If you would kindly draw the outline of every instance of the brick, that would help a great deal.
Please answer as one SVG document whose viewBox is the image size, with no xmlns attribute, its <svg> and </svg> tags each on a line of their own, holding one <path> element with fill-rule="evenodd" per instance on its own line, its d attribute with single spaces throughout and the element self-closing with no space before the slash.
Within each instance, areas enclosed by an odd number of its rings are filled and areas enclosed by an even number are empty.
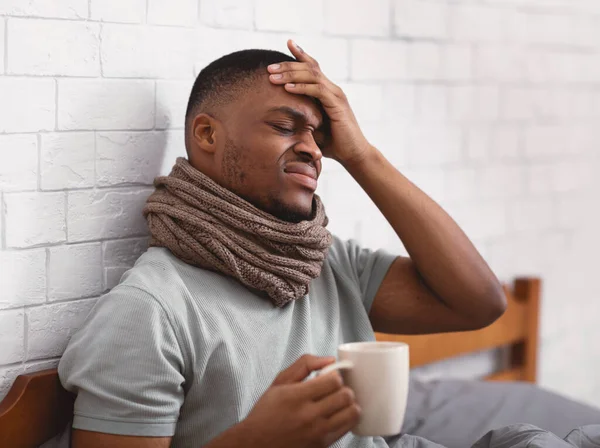
<svg viewBox="0 0 600 448">
<path fill-rule="evenodd" d="M 450 163 L 459 161 L 461 157 L 462 139 L 462 135 L 459 129 L 453 127 L 437 125 L 417 125 L 408 129 L 408 160 L 411 165 L 434 165 Z"/>
<path fill-rule="evenodd" d="M 104 252 L 103 263 L 105 271 L 106 287 L 111 289 L 118 284 L 122 275 L 133 266 L 138 258 L 148 249 L 148 238 L 137 238 L 133 239 L 104 242 Z"/>
<path fill-rule="evenodd" d="M 6 364 L 18 362 L 22 362 L 24 358 L 24 311 L 20 309 L 18 310 L 8 310 L 0 312 L 0 338 L 3 348 L 0 352 L 0 364 Z"/>
<path fill-rule="evenodd" d="M 528 180 L 527 185 L 527 191 L 536 194 L 548 193 L 553 191 L 553 184 L 552 180 L 553 172 L 551 163 L 543 162 L 545 163 L 536 163 L 527 167 Z"/>
<path fill-rule="evenodd" d="M 2 308 L 31 305 L 44 302 L 46 298 L 46 253 L 44 249 L 35 249 L 33 250 L 5 251 L 0 251 L 0 284 L 3 286 L 0 289 L 0 308 Z"/>
<path fill-rule="evenodd" d="M 471 42 L 488 41 L 493 42 L 502 40 L 504 36 L 505 19 L 502 8 L 496 8 L 480 5 L 458 4 L 448 4 L 449 16 L 449 31 L 450 37 L 459 41 L 467 41 Z"/>
<path fill-rule="evenodd" d="M 415 114 L 416 104 L 416 86 L 409 84 L 387 83 L 384 86 L 384 118 L 390 122 L 396 123 L 401 122 L 410 122 Z"/>
<path fill-rule="evenodd" d="M 64 79 L 58 81 L 58 126 L 60 130 L 105 130 L 148 129 L 153 128 L 154 118 L 154 86 L 152 81 L 122 80 L 106 80 Z"/>
<path fill-rule="evenodd" d="M 61 356 L 66 348 L 69 339 L 81 326 L 95 303 L 96 299 L 90 299 L 65 303 L 46 305 L 29 309 L 26 314 L 28 329 L 27 335 L 28 347 L 26 360 L 31 360 Z"/>
<path fill-rule="evenodd" d="M 439 78 L 441 74 L 441 65 L 442 59 L 441 46 L 435 43 L 417 42 L 413 42 L 408 47 L 408 65 L 409 77 L 414 80 L 434 80 Z"/>
<path fill-rule="evenodd" d="M 212 26 L 224 28 L 231 28 L 252 29 L 254 19 L 253 8 L 253 4 L 245 0 L 204 0 L 200 5 L 200 19 L 202 23 Z"/>
<path fill-rule="evenodd" d="M 478 189 L 476 171 L 474 168 L 464 167 L 462 168 L 448 169 L 444 171 L 444 200 L 449 202 L 460 201 L 471 201 L 476 198 Z"/>
<path fill-rule="evenodd" d="M 489 156 L 491 144 L 491 131 L 489 127 L 490 126 L 479 125 L 475 126 L 470 126 L 466 128 L 465 145 L 466 143 L 466 153 L 469 160 L 478 161 L 485 161 Z"/>
<path fill-rule="evenodd" d="M 464 45 L 457 45 L 447 44 L 442 47 L 441 76 L 442 78 L 450 80 L 468 80 L 472 79 L 474 70 L 473 53 L 472 49 L 468 46 Z"/>
<path fill-rule="evenodd" d="M 326 76 L 333 81 L 348 80 L 350 71 L 349 61 L 349 44 L 347 39 L 331 37 L 323 37 L 316 35 L 308 35 L 301 38 L 298 43 L 306 51 L 319 62 L 321 69 Z M 277 46 L 268 47 L 281 50 L 282 52 L 285 47 L 285 39 L 281 39 L 281 47 Z"/>
<path fill-rule="evenodd" d="M 497 86 L 451 86 L 449 91 L 450 97 L 450 117 L 455 120 L 462 121 L 493 121 L 497 119 L 499 114 L 499 90 Z"/>
<path fill-rule="evenodd" d="M 3 0 L 0 3 L 0 15 L 26 16 L 49 17 L 76 19 L 87 19 L 88 15 L 88 0 L 62 0 L 56 3 L 43 0 L 30 0 L 26 1 L 18 0 Z"/>
<path fill-rule="evenodd" d="M 368 140 L 370 144 L 374 145 L 386 158 L 393 165 L 397 167 L 403 167 L 406 161 L 405 144 L 407 134 L 404 130 L 408 125 L 396 123 L 384 122 L 372 122 L 361 125 L 361 129 Z"/>
<path fill-rule="evenodd" d="M 38 79 L 2 77 L 0 81 L 0 94 L 3 104 L 8 104 L 12 106 L 0 108 L 0 132 L 14 133 L 19 132 L 36 132 L 42 130 L 53 130 L 55 125 L 55 82 L 51 79 Z"/>
<path fill-rule="evenodd" d="M 478 202 L 455 204 L 447 207 L 446 210 L 466 234 L 470 238 L 475 240 L 498 237 L 504 235 L 507 227 L 506 218 L 506 208 L 504 203 L 487 201 L 482 203 Z"/>
<path fill-rule="evenodd" d="M 491 139 L 491 149 L 490 153 L 492 160 L 511 160 L 518 159 L 521 153 L 521 143 L 522 137 L 519 127 L 507 125 L 505 126 L 499 126 L 493 129 Z"/>
<path fill-rule="evenodd" d="M 592 185 L 592 178 L 595 174 L 591 165 L 585 161 L 575 160 L 570 160 L 560 162 L 562 163 L 552 165 L 552 172 L 553 190 L 556 192 L 583 192 L 588 190 Z"/>
<path fill-rule="evenodd" d="M 89 297 L 101 294 L 103 290 L 102 252 L 100 243 L 93 244 L 69 245 L 48 248 L 48 297 L 49 301 Z"/>
<path fill-rule="evenodd" d="M 477 49 L 475 64 L 475 74 L 476 78 L 484 80 L 514 82 L 526 80 L 526 62 L 528 55 L 522 48 L 516 45 L 512 46 L 501 45 L 495 45 L 491 46 L 482 46 Z"/>
<path fill-rule="evenodd" d="M 323 0 L 306 0 L 301 3 L 291 0 L 257 0 L 255 6 L 255 25 L 257 30 L 293 32 L 319 32 L 323 30 Z"/>
<path fill-rule="evenodd" d="M 157 81 L 156 86 L 156 128 L 160 129 L 173 128 L 184 128 L 185 124 L 185 115 L 188 101 L 194 83 L 191 81 Z"/>
<path fill-rule="evenodd" d="M 554 201 L 550 198 L 518 198 L 508 204 L 509 229 L 517 232 L 538 231 L 550 229 L 555 225 L 555 220 Z"/>
<path fill-rule="evenodd" d="M 519 165 L 494 165 L 481 168 L 478 171 L 478 196 L 483 199 L 504 198 L 510 198 L 517 197 L 524 192 L 525 173 L 523 167 Z"/>
<path fill-rule="evenodd" d="M 447 86 L 422 84 L 416 86 L 416 116 L 421 123 L 426 122 L 442 122 L 447 119 L 448 111 L 448 101 Z"/>
<path fill-rule="evenodd" d="M 600 16 L 583 15 L 581 16 L 575 16 L 570 18 L 572 24 L 571 35 L 571 41 L 573 45 L 584 47 L 588 47 L 595 48 L 600 40 L 600 34 L 598 30 L 600 29 Z"/>
<path fill-rule="evenodd" d="M 3 74 L 5 70 L 4 63 L 4 59 L 5 37 L 5 24 L 4 20 L 0 20 L 0 74 Z"/>
<path fill-rule="evenodd" d="M 557 197 L 556 204 L 556 213 L 558 224 L 562 229 L 578 230 L 583 227 L 595 225 L 596 227 L 599 221 L 597 211 L 595 217 L 590 218 L 594 211 L 597 207 L 594 206 L 595 198 L 586 197 L 578 193 L 572 194 L 562 194 Z"/>
<path fill-rule="evenodd" d="M 395 35 L 405 37 L 443 39 L 447 37 L 448 30 L 447 5 L 443 2 L 432 2 L 417 0 L 395 0 L 394 7 L 394 15 Z"/>
<path fill-rule="evenodd" d="M 151 188 L 136 188 L 122 189 L 111 191 L 104 190 L 92 191 L 75 191 L 69 192 L 68 201 L 68 215 L 67 219 L 69 231 L 69 242 L 79 242 L 102 239 L 117 238 L 146 235 L 147 231 L 147 225 L 142 213 L 143 206 L 152 189 Z"/>
<path fill-rule="evenodd" d="M 351 75 L 352 80 L 391 80 L 406 79 L 408 75 L 408 46 L 405 42 L 397 41 L 383 41 L 357 40 L 352 42 Z"/>
<path fill-rule="evenodd" d="M 167 138 L 166 147 L 162 160 L 160 171 L 160 175 L 168 175 L 171 171 L 178 157 L 187 157 L 183 131 L 166 131 Z"/>
<path fill-rule="evenodd" d="M 112 186 L 122 184 L 142 184 L 151 185 L 155 177 L 159 174 L 166 143 L 166 134 L 162 132 L 99 132 L 96 137 L 96 166 L 97 186 Z"/>
<path fill-rule="evenodd" d="M 381 85 L 350 83 L 343 83 L 338 85 L 344 91 L 355 114 L 359 123 L 378 121 L 382 119 L 383 105 L 383 90 Z"/>
<path fill-rule="evenodd" d="M 198 15 L 198 0 L 148 0 L 148 8 L 147 19 L 148 23 L 161 25 L 184 26 L 193 26 L 196 22 Z"/>
<path fill-rule="evenodd" d="M 35 190 L 37 186 L 38 160 L 37 139 L 34 135 L 0 135 L 0 191 L 14 191 Z"/>
<path fill-rule="evenodd" d="M 528 128 L 525 132 L 524 154 L 529 158 L 545 158 L 559 155 L 567 152 L 569 134 L 567 132 L 565 127 L 553 125 L 538 125 Z"/>
<path fill-rule="evenodd" d="M 336 35 L 367 36 L 390 36 L 391 21 L 389 16 L 391 3 L 390 0 L 375 0 L 369 3 L 365 2 L 355 2 L 350 8 L 346 0 L 325 0 L 325 29 L 328 34 Z"/>
<path fill-rule="evenodd" d="M 101 30 L 102 44 L 101 53 L 103 72 L 104 77 L 162 78 L 188 78 L 193 74 L 194 30 L 171 27 L 141 26 L 114 24 L 105 24 Z"/>
<path fill-rule="evenodd" d="M 541 14 L 537 12 L 518 12 L 514 11 L 509 17 L 508 21 L 510 32 L 506 35 L 517 43 L 551 45 L 569 45 L 573 42 L 572 21 L 571 17 L 563 14 Z"/>
<path fill-rule="evenodd" d="M 57 20 L 11 19 L 7 23 L 7 31 L 9 36 L 7 54 L 8 52 L 7 72 L 13 74 L 79 76 L 100 76 L 99 39 L 100 25 L 92 23 Z"/>
<path fill-rule="evenodd" d="M 90 5 L 90 15 L 93 20 L 112 22 L 133 23 L 141 23 L 145 20 L 146 12 L 146 0 L 91 0 Z"/>
<path fill-rule="evenodd" d="M 574 116 L 571 104 L 571 99 L 570 92 L 554 88 L 550 88 L 548 89 L 537 89 L 532 92 L 533 96 L 533 103 L 535 114 L 537 119 L 558 119 L 563 118 L 568 119 Z"/>
<path fill-rule="evenodd" d="M 95 151 L 94 132 L 70 132 L 68 133 L 50 133 L 41 135 L 41 189 L 46 190 L 54 190 L 72 188 L 83 188 L 93 186 L 95 180 L 94 155 Z"/>
<path fill-rule="evenodd" d="M 535 115 L 534 98 L 533 92 L 529 88 L 515 87 L 507 87 L 503 92 L 500 99 L 500 117 L 504 120 L 522 120 L 533 119 Z"/>
<path fill-rule="evenodd" d="M 64 192 L 52 193 L 44 193 L 34 192 L 32 193 L 15 193 L 5 194 L 4 199 L 6 212 L 5 216 L 6 230 L 6 247 L 24 248 L 44 244 L 63 243 L 66 239 L 65 214 L 65 196 Z"/>
</svg>

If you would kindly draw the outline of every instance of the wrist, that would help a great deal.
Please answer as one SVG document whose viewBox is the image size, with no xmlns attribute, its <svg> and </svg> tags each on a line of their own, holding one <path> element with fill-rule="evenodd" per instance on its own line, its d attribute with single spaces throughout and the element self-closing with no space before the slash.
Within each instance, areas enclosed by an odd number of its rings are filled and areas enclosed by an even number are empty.
<svg viewBox="0 0 600 448">
<path fill-rule="evenodd" d="M 367 144 L 363 149 L 359 151 L 354 155 L 345 160 L 339 160 L 340 164 L 349 172 L 352 173 L 368 164 L 369 162 L 374 160 L 378 158 L 381 154 L 373 145 Z"/>
</svg>

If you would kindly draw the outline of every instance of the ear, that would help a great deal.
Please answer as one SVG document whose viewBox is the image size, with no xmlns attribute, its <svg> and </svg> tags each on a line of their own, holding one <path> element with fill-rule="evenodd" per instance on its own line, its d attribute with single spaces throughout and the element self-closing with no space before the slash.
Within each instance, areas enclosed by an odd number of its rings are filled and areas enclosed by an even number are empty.
<svg viewBox="0 0 600 448">
<path fill-rule="evenodd" d="M 210 153 L 214 153 L 217 149 L 218 141 L 217 120 L 206 113 L 202 113 L 194 116 L 191 126 L 191 137 L 197 147 L 203 151 Z"/>
</svg>

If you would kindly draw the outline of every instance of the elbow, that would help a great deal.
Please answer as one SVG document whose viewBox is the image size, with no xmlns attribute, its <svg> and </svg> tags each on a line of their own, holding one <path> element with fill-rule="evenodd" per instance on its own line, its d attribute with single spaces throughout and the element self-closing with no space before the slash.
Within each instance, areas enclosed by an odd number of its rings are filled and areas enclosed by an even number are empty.
<svg viewBox="0 0 600 448">
<path fill-rule="evenodd" d="M 498 282 L 490 286 L 485 294 L 480 295 L 477 301 L 480 305 L 479 312 L 477 318 L 471 320 L 472 325 L 471 330 L 476 330 L 484 328 L 492 324 L 500 318 L 505 312 L 507 308 L 507 299 L 503 287 Z"/>
</svg>

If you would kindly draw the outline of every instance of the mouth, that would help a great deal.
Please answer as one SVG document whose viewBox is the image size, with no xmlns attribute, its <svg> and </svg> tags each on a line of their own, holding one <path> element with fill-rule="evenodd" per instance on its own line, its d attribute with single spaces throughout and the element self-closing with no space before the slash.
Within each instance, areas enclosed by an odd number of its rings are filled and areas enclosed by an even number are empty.
<svg viewBox="0 0 600 448">
<path fill-rule="evenodd" d="M 318 183 L 317 178 L 318 177 L 316 169 L 310 165 L 303 163 L 291 163 L 285 166 L 284 172 L 289 176 L 289 179 L 302 186 L 314 192 L 317 188 Z"/>
</svg>

